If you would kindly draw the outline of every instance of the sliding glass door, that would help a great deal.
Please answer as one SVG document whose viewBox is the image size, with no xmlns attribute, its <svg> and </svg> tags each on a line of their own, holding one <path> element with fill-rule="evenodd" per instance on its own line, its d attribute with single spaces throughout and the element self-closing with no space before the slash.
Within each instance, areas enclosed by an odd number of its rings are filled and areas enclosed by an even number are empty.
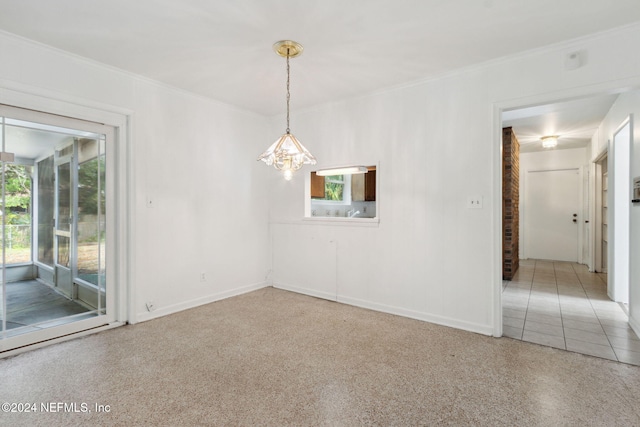
<svg viewBox="0 0 640 427">
<path fill-rule="evenodd" d="M 113 287 L 106 269 L 109 230 L 106 222 L 112 210 L 107 201 L 113 177 L 108 174 L 109 151 L 114 129 L 104 125 L 8 107 L 0 105 L 1 148 L 1 198 L 0 203 L 2 252 L 0 294 L 2 298 L 0 309 L 0 351 L 107 324 L 114 321 L 115 301 Z"/>
</svg>

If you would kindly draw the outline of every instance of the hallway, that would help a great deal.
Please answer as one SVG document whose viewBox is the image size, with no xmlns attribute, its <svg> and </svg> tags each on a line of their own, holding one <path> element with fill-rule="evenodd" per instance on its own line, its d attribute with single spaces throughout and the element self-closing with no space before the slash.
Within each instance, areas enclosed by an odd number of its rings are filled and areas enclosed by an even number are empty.
<svg viewBox="0 0 640 427">
<path fill-rule="evenodd" d="M 640 340 L 629 326 L 627 315 L 619 304 L 610 300 L 606 293 L 606 275 L 595 273 L 589 273 L 586 266 L 574 263 L 532 260 L 521 260 L 519 268 L 512 281 L 503 281 L 502 305 L 503 309 L 503 336 L 570 351 L 630 364 L 640 365 Z"/>
</svg>

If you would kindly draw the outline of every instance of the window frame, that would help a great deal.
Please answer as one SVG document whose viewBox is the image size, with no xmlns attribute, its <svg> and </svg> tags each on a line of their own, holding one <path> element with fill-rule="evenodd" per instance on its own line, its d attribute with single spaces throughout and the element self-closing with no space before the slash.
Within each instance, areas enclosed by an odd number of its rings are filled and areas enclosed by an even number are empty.
<svg viewBox="0 0 640 427">
<path fill-rule="evenodd" d="M 369 161 L 367 162 L 354 162 L 349 164 L 327 165 L 323 165 L 305 173 L 304 192 L 304 212 L 303 221 L 309 221 L 319 225 L 335 225 L 354 226 L 377 227 L 380 222 L 380 162 L 376 161 Z M 351 179 L 349 179 L 349 187 L 347 192 L 348 202 L 342 201 L 330 201 L 322 199 L 311 198 L 311 175 L 318 170 L 327 169 L 350 167 L 355 164 L 357 165 L 361 164 L 368 165 L 375 168 L 376 172 L 376 185 L 375 212 L 373 217 L 356 217 L 312 215 L 312 211 L 318 208 L 318 206 L 331 206 L 337 208 L 362 202 L 353 202 L 351 199 Z"/>
<path fill-rule="evenodd" d="M 343 177 L 342 181 L 334 180 L 330 181 L 327 179 L 333 176 L 325 176 L 325 195 L 326 193 L 326 184 L 331 182 L 336 183 L 341 183 L 343 186 L 343 196 L 342 200 L 333 200 L 314 198 L 310 198 L 312 207 L 315 203 L 315 205 L 323 205 L 344 206 L 352 204 L 351 195 L 351 179 L 344 179 L 345 174 L 341 176 Z"/>
</svg>

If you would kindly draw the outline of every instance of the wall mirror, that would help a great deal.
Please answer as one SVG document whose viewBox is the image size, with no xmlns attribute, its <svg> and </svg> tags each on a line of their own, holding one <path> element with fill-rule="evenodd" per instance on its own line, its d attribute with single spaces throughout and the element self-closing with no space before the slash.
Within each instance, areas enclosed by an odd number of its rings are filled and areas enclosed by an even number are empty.
<svg viewBox="0 0 640 427">
<path fill-rule="evenodd" d="M 319 170 L 310 173 L 308 190 L 307 217 L 360 219 L 377 217 L 377 168 L 374 164 L 370 166 L 352 166 Z"/>
</svg>

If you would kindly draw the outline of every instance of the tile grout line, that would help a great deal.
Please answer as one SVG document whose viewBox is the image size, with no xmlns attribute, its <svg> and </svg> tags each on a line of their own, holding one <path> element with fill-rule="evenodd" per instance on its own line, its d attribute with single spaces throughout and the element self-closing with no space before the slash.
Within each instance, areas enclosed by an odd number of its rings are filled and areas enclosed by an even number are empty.
<svg viewBox="0 0 640 427">
<path fill-rule="evenodd" d="M 577 273 L 573 265 L 572 268 L 576 274 L 583 290 L 592 309 L 595 315 L 598 320 L 600 326 L 615 357 L 617 362 L 621 362 L 616 352 L 602 323 L 600 317 L 597 312 L 593 304 L 590 296 L 587 292 L 582 281 Z M 602 282 L 603 286 L 605 284 L 600 277 L 597 278 Z"/>
<path fill-rule="evenodd" d="M 559 292 L 557 280 L 556 265 L 555 261 L 553 264 L 554 274 L 554 278 L 556 285 L 556 291 L 558 300 L 558 304 L 560 315 L 561 326 L 563 335 L 563 338 L 565 346 L 565 350 L 569 351 L 568 350 L 566 339 L 566 335 L 564 329 L 564 318 L 562 308 L 559 297 Z"/>
<path fill-rule="evenodd" d="M 557 302 L 559 310 L 560 320 L 565 346 L 564 350 L 580 354 L 583 354 L 610 360 L 625 364 L 636 365 L 636 363 L 621 361 L 611 342 L 611 338 L 615 337 L 614 335 L 610 336 L 606 333 L 604 325 L 601 318 L 597 313 L 594 303 L 598 299 L 601 292 L 598 286 L 606 286 L 605 280 L 599 275 L 597 280 L 599 284 L 589 284 L 597 287 L 593 289 L 596 299 L 592 298 L 586 288 L 587 284 L 581 279 L 579 271 L 577 269 L 578 265 L 574 263 L 568 263 L 571 267 L 571 271 L 574 275 L 571 279 L 567 279 L 567 286 L 573 288 L 573 278 L 577 279 L 577 283 L 576 292 L 579 288 L 581 291 L 580 299 L 586 298 L 588 305 L 591 309 L 593 314 L 598 321 L 598 324 L 607 340 L 608 346 L 613 353 L 614 358 L 603 356 L 597 356 L 593 354 L 580 351 L 567 350 L 567 338 L 565 332 L 565 314 L 563 311 L 563 306 L 560 300 L 561 293 L 559 288 L 558 269 L 562 262 L 551 261 L 551 265 L 553 270 L 553 277 L 555 284 Z M 522 329 L 519 340 L 538 344 L 538 342 L 524 340 L 525 326 L 530 315 L 531 301 L 534 289 L 536 271 L 547 274 L 547 270 L 541 271 L 538 260 L 532 260 L 532 278 L 527 282 L 529 287 Z M 606 347 L 606 345 L 588 341 L 584 343 Z M 507 283 L 503 291 L 510 287 L 511 283 Z M 567 297 L 572 295 L 571 289 L 567 289 L 568 292 Z M 552 347 L 554 347 L 547 344 L 539 344 Z M 571 300 L 566 303 L 571 305 Z M 598 335 L 601 333 L 591 332 Z M 540 334 L 549 335 L 543 332 Z M 588 329 L 584 332 L 590 332 Z"/>
<path fill-rule="evenodd" d="M 524 336 L 524 333 L 529 309 L 529 305 L 531 297 L 532 290 L 534 277 L 535 277 L 535 268 L 536 270 L 537 261 L 534 261 L 534 264 L 533 271 L 529 285 L 529 293 L 527 299 L 527 307 L 525 310 L 525 316 L 522 329 L 521 336 L 520 340 L 525 341 L 523 340 Z"/>
</svg>

